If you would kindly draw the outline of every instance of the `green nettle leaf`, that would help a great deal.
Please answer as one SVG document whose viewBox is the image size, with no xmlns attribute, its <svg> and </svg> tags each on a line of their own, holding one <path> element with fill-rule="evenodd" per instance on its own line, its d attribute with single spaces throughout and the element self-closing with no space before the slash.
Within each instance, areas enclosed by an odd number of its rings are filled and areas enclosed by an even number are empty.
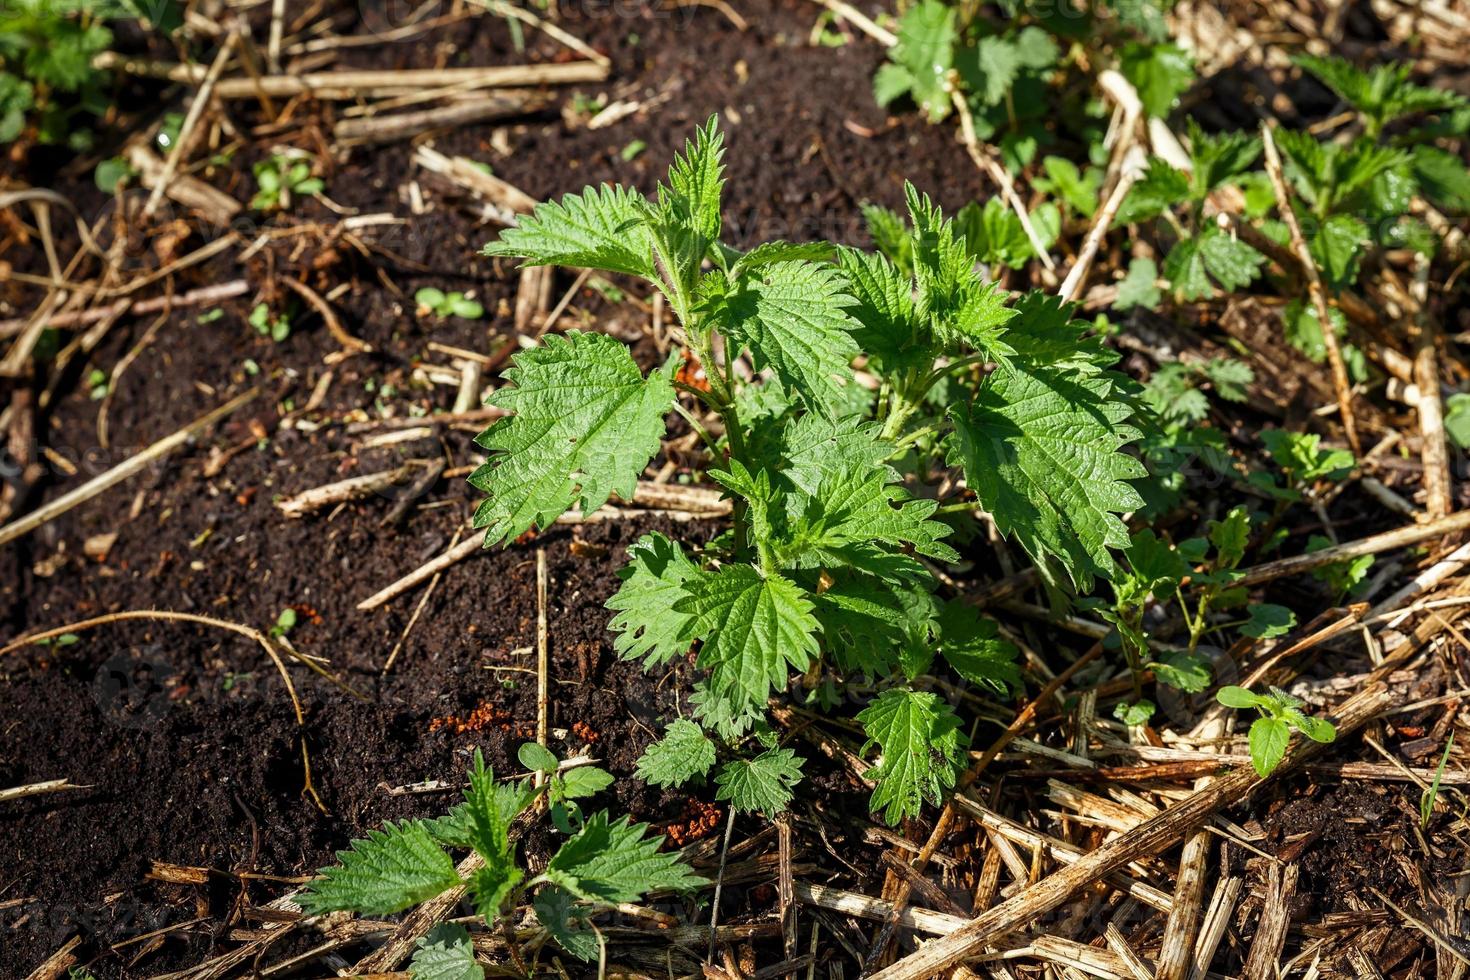
<svg viewBox="0 0 1470 980">
<path fill-rule="evenodd" d="M 368 915 L 383 915 L 396 913 L 434 897 L 462 883 L 452 859 L 436 842 L 423 822 L 407 821 L 397 824 L 387 821 L 382 830 L 370 830 L 366 838 L 353 841 L 350 849 L 337 852 L 339 865 L 321 869 L 321 877 L 313 880 L 297 900 L 304 911 L 311 915 L 340 910 L 351 910 Z"/>
<path fill-rule="evenodd" d="M 610 772 L 594 766 L 581 766 L 569 770 L 560 776 L 554 795 L 564 800 L 587 798 L 593 796 L 612 785 L 614 778 Z"/>
<path fill-rule="evenodd" d="M 1315 433 L 1292 432 L 1280 429 L 1267 429 L 1261 433 L 1261 439 L 1274 461 L 1296 483 L 1307 484 L 1320 480 L 1336 481 L 1345 478 L 1357 464 L 1351 451 L 1343 448 L 1322 448 L 1321 436 Z"/>
<path fill-rule="evenodd" d="M 617 613 L 608 626 L 614 633 L 614 648 L 622 659 L 643 659 L 648 666 L 657 666 L 688 652 L 695 638 L 692 614 L 675 610 L 675 604 L 690 594 L 690 585 L 700 574 L 698 567 L 687 558 L 679 545 L 656 531 L 642 537 L 628 549 L 628 564 L 617 573 L 623 582 L 618 591 L 605 605 Z"/>
<path fill-rule="evenodd" d="M 1171 208 L 1188 200 L 1191 195 L 1191 176 L 1158 158 L 1154 158 L 1149 161 L 1143 175 L 1129 190 L 1113 222 L 1114 227 L 1140 222 L 1156 217 Z"/>
<path fill-rule="evenodd" d="M 664 837 L 648 835 L 648 824 L 633 824 L 626 816 L 613 823 L 604 810 L 589 817 L 581 830 L 561 847 L 548 864 L 544 877 L 578 898 L 611 904 L 640 901 L 647 893 L 666 891 L 687 891 L 705 884 L 705 880 L 689 871 L 676 852 L 659 852 Z"/>
<path fill-rule="evenodd" d="M 821 625 L 824 648 L 830 652 L 841 669 L 877 677 L 891 672 L 906 648 L 926 647 L 936 623 L 937 605 L 929 591 L 929 583 L 919 575 L 904 579 L 886 580 L 867 574 L 839 575 L 816 600 L 816 615 Z M 920 565 L 917 572 L 927 573 Z"/>
<path fill-rule="evenodd" d="M 1315 363 L 1323 363 L 1326 359 L 1326 347 L 1314 304 L 1300 299 L 1293 299 L 1283 309 L 1283 331 L 1288 342 Z M 1347 322 L 1344 314 L 1336 307 L 1329 307 L 1329 316 L 1335 333 L 1340 337 L 1346 333 Z"/>
<path fill-rule="evenodd" d="M 616 271 L 653 279 L 656 275 L 652 254 L 652 239 L 646 223 L 648 203 L 635 191 L 621 187 L 587 187 L 579 194 L 568 194 L 559 201 L 547 201 L 536 206 L 532 213 L 521 217 L 517 227 L 504 230 L 497 241 L 485 245 L 484 255 L 523 258 L 526 265 L 559 265 Z"/>
<path fill-rule="evenodd" d="M 513 862 L 513 857 L 509 852 L 496 856 L 486 856 L 487 864 L 473 873 L 468 882 L 469 897 L 477 913 L 492 925 L 500 916 L 506 900 L 523 878 L 523 873 Z"/>
<path fill-rule="evenodd" d="M 1037 253 L 1018 215 L 999 196 L 988 199 L 983 209 L 972 201 L 955 216 L 955 225 L 962 230 L 967 248 L 979 261 L 1003 264 L 1016 269 L 1022 268 Z M 1048 246 L 1055 240 L 1060 224 L 1060 213 L 1054 204 L 1045 202 L 1029 215 L 1042 246 Z"/>
<path fill-rule="evenodd" d="M 31 84 L 12 75 L 0 72 L 0 142 L 13 142 L 25 128 L 26 113 L 34 105 L 34 90 Z"/>
<path fill-rule="evenodd" d="M 894 826 L 902 819 L 918 817 L 925 801 L 938 804 L 963 767 L 964 752 L 968 742 L 950 705 L 932 693 L 895 689 L 886 691 L 858 715 L 868 739 L 862 750 L 879 745 L 882 757 L 870 774 L 877 782 L 870 801 L 870 810 L 883 812 L 885 821 Z"/>
<path fill-rule="evenodd" d="M 752 759 L 737 759 L 725 764 L 716 778 L 717 789 L 716 800 L 729 801 L 737 811 L 766 814 L 773 817 L 788 806 L 792 797 L 792 789 L 802 778 L 802 762 L 791 749 L 776 748 L 768 750 Z"/>
<path fill-rule="evenodd" d="M 1241 290 L 1257 277 L 1259 266 L 1264 262 L 1264 256 L 1248 245 L 1216 225 L 1209 225 L 1200 236 L 1200 251 L 1206 268 L 1228 293 Z"/>
<path fill-rule="evenodd" d="M 1190 573 L 1190 566 L 1186 560 L 1177 550 L 1161 539 L 1149 528 L 1134 534 L 1126 553 L 1131 572 L 1130 578 L 1140 591 L 1153 594 L 1156 598 L 1165 599 L 1172 597 L 1184 578 Z"/>
<path fill-rule="evenodd" d="M 1358 264 L 1368 240 L 1367 226 L 1357 218 L 1349 215 L 1334 215 L 1321 224 L 1309 242 L 1309 248 L 1328 286 L 1333 289 L 1342 289 L 1356 281 Z"/>
<path fill-rule="evenodd" d="M 1312 570 L 1312 577 L 1325 583 L 1338 598 L 1356 591 L 1366 580 L 1367 573 L 1375 563 L 1375 555 L 1363 555 L 1350 560 L 1334 562 Z M 1332 546 L 1333 542 L 1325 536 L 1313 534 L 1309 537 L 1306 550 L 1309 554 Z M 1446 431 L 1453 438 L 1451 422 L 1447 416 L 1445 424 Z"/>
<path fill-rule="evenodd" d="M 1455 446 L 1463 450 L 1470 447 L 1470 393 L 1457 393 L 1449 396 L 1445 403 L 1445 413 L 1444 424 L 1446 432 Z"/>
<path fill-rule="evenodd" d="M 1465 105 L 1465 99 L 1453 92 L 1418 86 L 1409 82 L 1411 66 L 1391 63 L 1376 65 L 1368 72 L 1360 71 L 1342 58 L 1299 54 L 1292 59 L 1295 63 L 1314 75 L 1368 119 L 1370 135 L 1376 135 L 1385 124 L 1408 114 L 1456 109 Z"/>
<path fill-rule="evenodd" d="M 881 254 L 844 248 L 839 254 L 839 265 L 847 283 L 848 291 L 858 302 L 849 312 L 858 325 L 852 330 L 855 341 L 887 372 L 897 373 L 910 369 L 929 367 L 934 360 L 932 334 L 915 304 L 911 276 Z"/>
<path fill-rule="evenodd" d="M 900 65 L 889 62 L 880 66 L 875 73 L 873 86 L 875 102 L 883 108 L 914 90 L 914 77 L 908 69 Z"/>
<path fill-rule="evenodd" d="M 409 968 L 411 980 L 484 980 L 484 970 L 475 960 L 473 944 L 467 930 L 460 924 L 443 923 L 418 940 Z"/>
<path fill-rule="evenodd" d="M 534 789 L 526 782 L 496 781 L 493 771 L 485 765 L 481 753 L 477 750 L 466 790 L 464 815 L 469 844 L 488 861 L 500 856 L 510 861 L 514 851 L 509 839 L 509 829 L 515 818 L 529 806 L 534 797 Z M 521 750 L 530 746 L 550 756 L 552 771 L 557 767 L 555 757 L 536 743 L 526 743 Z"/>
<path fill-rule="evenodd" d="M 1021 673 L 1016 663 L 1017 647 L 999 636 L 999 625 L 993 620 L 980 616 L 972 606 L 960 599 L 952 599 L 945 604 L 938 621 L 941 655 L 959 675 L 971 683 L 981 685 L 1003 695 L 1022 686 Z"/>
<path fill-rule="evenodd" d="M 1323 216 L 1340 206 L 1351 206 L 1354 196 L 1368 188 L 1383 172 L 1410 167 L 1411 160 L 1406 152 L 1363 137 L 1349 144 L 1321 143 L 1308 132 L 1280 129 L 1275 138 L 1283 153 L 1287 171 L 1305 200 L 1311 204 L 1316 215 Z"/>
<path fill-rule="evenodd" d="M 1199 235 L 1179 241 L 1166 257 L 1164 273 L 1182 299 L 1191 300 L 1212 297 L 1215 292 L 1211 276 L 1228 291 L 1240 290 L 1254 280 L 1265 258 L 1258 251 L 1211 223 Z"/>
<path fill-rule="evenodd" d="M 719 327 L 735 348 L 748 348 L 757 371 L 770 366 L 779 381 L 817 409 L 831 415 L 843 400 L 838 383 L 847 384 L 852 376 L 850 361 L 859 352 L 851 333 L 858 325 L 846 311 L 855 300 L 843 291 L 845 283 L 833 266 L 806 262 L 788 262 L 757 269 L 729 288 L 712 309 Z"/>
<path fill-rule="evenodd" d="M 585 918 L 577 914 L 573 896 L 563 889 L 553 886 L 544 888 L 536 894 L 533 905 L 537 920 L 567 953 L 584 962 L 590 962 L 598 957 L 599 943 L 596 932 L 587 926 Z"/>
<path fill-rule="evenodd" d="M 1057 43 L 1046 29 L 1036 26 L 1028 26 L 1016 33 L 1014 39 L 1016 53 L 1023 67 L 1036 71 L 1040 71 L 1055 66 L 1062 55 Z"/>
<path fill-rule="evenodd" d="M 871 204 L 862 204 L 861 211 L 869 233 L 876 249 L 906 275 L 912 275 L 912 236 L 902 217 L 891 209 Z"/>
<path fill-rule="evenodd" d="M 1162 683 L 1189 693 L 1199 693 L 1208 686 L 1211 678 L 1211 671 L 1208 663 L 1204 658 L 1194 654 L 1179 652 L 1167 656 L 1161 661 L 1153 662 L 1148 665 L 1154 672 L 1156 679 Z"/>
<path fill-rule="evenodd" d="M 784 427 L 780 435 L 779 452 L 782 462 L 780 474 L 784 481 L 809 496 L 816 496 L 823 481 L 850 468 L 883 468 L 885 472 L 892 472 L 884 465 L 894 451 L 892 441 L 879 438 L 880 426 L 861 417 L 852 416 L 834 421 L 815 414 L 806 414 Z"/>
<path fill-rule="evenodd" d="M 750 565 L 730 564 L 692 584 L 691 595 L 677 604 L 678 611 L 694 615 L 696 634 L 704 640 L 696 664 L 710 671 L 709 686 L 714 693 L 741 706 L 763 706 L 772 691 L 786 689 L 788 669 L 805 670 L 818 651 L 812 602 L 800 587 L 775 572 L 765 575 Z"/>
<path fill-rule="evenodd" d="M 1095 574 L 1110 577 L 1117 566 L 1108 549 L 1125 549 L 1129 542 L 1127 528 L 1117 515 L 1140 508 L 1144 501 L 1126 481 L 1147 476 L 1142 463 L 1119 450 L 1141 434 L 1126 422 L 1131 410 L 1114 396 L 1112 384 L 1105 376 L 1068 378 L 1062 372 L 1040 370 L 1034 373 L 996 371 L 981 388 L 971 404 L 951 409 L 955 431 L 949 443 L 949 463 L 963 467 L 967 482 L 1003 533 L 1013 536 L 1040 565 L 1055 558 L 1081 592 L 1091 589 Z"/>
<path fill-rule="evenodd" d="M 956 222 L 944 219 L 940 209 L 928 196 L 906 181 L 905 193 L 913 229 L 913 257 L 921 314 L 930 319 L 936 332 L 945 343 L 959 347 L 968 346 L 1002 362 L 1014 352 L 1004 340 L 1004 326 L 1015 314 L 1006 304 L 1007 295 L 993 282 L 984 282 L 974 272 L 975 258 Z"/>
<path fill-rule="evenodd" d="M 699 680 L 694 683 L 690 698 L 693 715 L 705 727 L 727 742 L 737 741 L 748 733 L 763 716 L 765 706 L 736 701 L 712 690 L 706 680 Z"/>
<path fill-rule="evenodd" d="M 559 766 L 559 761 L 554 753 L 544 746 L 534 742 L 527 742 L 520 745 L 517 754 L 518 761 L 528 770 L 532 772 L 551 773 L 556 771 Z"/>
<path fill-rule="evenodd" d="M 1193 166 L 1192 185 L 1194 198 L 1202 202 L 1211 191 L 1245 173 L 1261 154 L 1262 146 L 1259 136 L 1246 132 L 1235 132 L 1212 135 L 1206 134 L 1191 117 L 1188 123 L 1191 162 Z"/>
<path fill-rule="evenodd" d="M 1228 401 L 1243 402 L 1247 400 L 1249 386 L 1255 381 L 1255 375 L 1253 370 L 1246 362 L 1226 357 L 1216 357 L 1205 363 L 1202 367 L 1203 372 L 1213 385 L 1217 394 Z"/>
<path fill-rule="evenodd" d="M 1141 726 L 1147 724 L 1157 709 L 1151 700 L 1141 699 L 1135 703 L 1121 702 L 1114 707 L 1113 717 L 1127 726 Z"/>
<path fill-rule="evenodd" d="M 988 36 L 980 39 L 976 46 L 961 59 L 959 70 L 967 86 L 981 105 L 989 107 L 1001 104 L 1011 89 L 1022 68 L 1021 53 L 1015 41 L 999 36 Z"/>
<path fill-rule="evenodd" d="M 1217 700 L 1224 706 L 1239 709 L 1256 708 L 1262 702 L 1262 697 L 1252 692 L 1246 688 L 1234 685 L 1229 685 L 1219 689 L 1217 693 Z"/>
<path fill-rule="evenodd" d="M 939 0 L 922 0 L 904 14 L 899 26 L 897 43 L 889 50 L 890 63 L 881 68 L 875 80 L 875 95 L 880 105 L 886 105 L 904 94 L 910 94 L 917 105 L 927 113 L 931 122 L 937 122 L 948 116 L 951 106 L 945 79 L 952 66 L 954 48 L 958 39 L 955 10 Z"/>
<path fill-rule="evenodd" d="M 1234 567 L 1244 555 L 1249 540 L 1250 530 L 1250 515 L 1244 507 L 1235 507 L 1221 520 L 1210 522 L 1208 535 L 1210 543 L 1214 545 L 1217 551 L 1220 565 L 1224 567 Z"/>
<path fill-rule="evenodd" d="M 679 219 L 708 242 L 718 240 L 721 230 L 721 197 L 724 184 L 722 161 L 724 151 L 723 136 L 718 127 L 718 116 L 711 116 L 704 127 L 698 130 L 693 140 L 686 141 L 683 154 L 676 157 L 669 171 L 667 188 L 660 191 L 660 202 L 668 204 Z"/>
<path fill-rule="evenodd" d="M 1157 286 L 1159 274 L 1156 263 L 1150 258 L 1134 258 L 1130 262 L 1127 274 L 1123 280 L 1119 282 L 1117 298 L 1114 303 L 1114 309 L 1125 310 L 1138 306 L 1151 310 L 1157 309 L 1163 295 Z"/>
<path fill-rule="evenodd" d="M 1249 732 L 1249 745 L 1252 764 L 1260 777 L 1264 778 L 1272 773 L 1284 758 L 1291 731 L 1285 721 L 1269 717 L 1263 717 L 1256 720 L 1252 725 Z"/>
<path fill-rule="evenodd" d="M 1163 271 L 1177 296 L 1186 301 L 1212 297 L 1215 291 L 1206 271 L 1205 261 L 1201 248 L 1202 237 L 1197 236 L 1182 239 L 1175 244 L 1166 257 Z"/>
<path fill-rule="evenodd" d="M 1089 335 L 1091 324 L 1071 318 L 1075 307 L 1055 296 L 1033 291 L 1019 296 L 1008 311 L 1014 316 L 1006 325 L 1005 342 L 1011 348 L 1010 363 L 1022 371 L 1067 369 L 1090 375 L 1116 362 L 1119 356 L 1106 348 L 1098 337 Z"/>
<path fill-rule="evenodd" d="M 835 251 L 834 247 L 826 242 L 792 243 L 778 240 L 759 244 L 737 259 L 732 269 L 732 274 L 774 264 L 788 262 L 819 262 L 831 258 Z"/>
<path fill-rule="evenodd" d="M 1185 50 L 1174 44 L 1147 45 L 1134 43 L 1126 45 L 1121 53 L 1119 70 L 1132 83 L 1149 115 L 1160 117 L 1167 116 L 1180 95 L 1189 88 L 1195 78 L 1192 58 Z"/>
<path fill-rule="evenodd" d="M 1252 604 L 1248 609 L 1249 621 L 1241 627 L 1241 632 L 1247 636 L 1260 639 L 1272 638 L 1286 634 L 1297 624 L 1294 613 L 1285 607 L 1272 604 Z"/>
<path fill-rule="evenodd" d="M 1046 176 L 1037 178 L 1033 183 L 1039 190 L 1056 195 L 1081 216 L 1091 218 L 1098 205 L 1098 196 L 1103 180 L 1103 171 L 1091 166 L 1084 172 L 1079 170 L 1076 164 L 1066 158 L 1057 156 L 1048 156 L 1042 159 L 1042 167 Z"/>
<path fill-rule="evenodd" d="M 534 526 L 544 528 L 578 502 L 585 513 L 598 509 L 615 492 L 631 498 L 638 475 L 660 448 L 665 416 L 673 397 L 672 374 L 674 362 L 644 378 L 625 344 L 607 335 L 572 330 L 564 337 L 548 336 L 545 346 L 517 354 L 506 378 L 514 383 L 498 390 L 487 402 L 514 414 L 497 422 L 476 439 L 489 453 L 487 461 L 469 478 L 472 485 L 490 495 L 475 512 L 474 526 L 486 528 L 486 546 L 515 537 Z"/>
<path fill-rule="evenodd" d="M 1423 191 L 1438 207 L 1458 215 L 1470 214 L 1470 171 L 1458 155 L 1431 145 L 1414 146 L 1411 165 L 1413 174 Z"/>
<path fill-rule="evenodd" d="M 1332 723 L 1324 719 L 1307 715 L 1296 707 L 1287 707 L 1282 712 L 1290 724 L 1307 737 L 1320 743 L 1330 743 L 1336 739 L 1336 728 Z"/>
<path fill-rule="evenodd" d="M 705 776 L 716 762 L 715 746 L 697 723 L 679 718 L 669 725 L 662 739 L 650 745 L 637 762 L 637 775 L 653 786 L 680 786 L 696 778 Z"/>
<path fill-rule="evenodd" d="M 886 470 L 848 466 L 826 476 L 818 487 L 816 495 L 810 498 L 804 520 L 799 524 L 798 541 L 825 550 L 867 542 L 888 544 L 895 547 L 912 546 L 917 553 L 946 562 L 957 562 L 961 556 L 941 540 L 952 531 L 947 524 L 929 519 L 938 507 L 937 501 L 911 498 L 901 486 L 890 482 L 891 476 Z"/>
</svg>

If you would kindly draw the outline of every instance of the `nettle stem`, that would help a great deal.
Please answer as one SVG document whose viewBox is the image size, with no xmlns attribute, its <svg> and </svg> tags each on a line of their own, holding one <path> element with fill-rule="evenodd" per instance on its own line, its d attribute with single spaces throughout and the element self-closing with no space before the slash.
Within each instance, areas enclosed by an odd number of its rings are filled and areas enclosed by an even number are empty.
<svg viewBox="0 0 1470 980">
<path fill-rule="evenodd" d="M 686 332 L 704 369 L 711 388 L 708 393 L 700 393 L 703 401 L 720 416 L 725 432 L 729 458 L 748 463 L 747 452 L 735 399 L 734 368 L 728 361 L 723 369 L 716 359 L 714 351 L 714 331 L 701 324 Z M 749 505 L 742 499 L 737 499 L 732 513 L 737 555 L 748 555 L 750 547 L 750 532 Z M 760 544 L 763 566 L 769 561 L 768 542 Z M 709 441 L 711 453 L 719 464 L 714 441 Z"/>
</svg>

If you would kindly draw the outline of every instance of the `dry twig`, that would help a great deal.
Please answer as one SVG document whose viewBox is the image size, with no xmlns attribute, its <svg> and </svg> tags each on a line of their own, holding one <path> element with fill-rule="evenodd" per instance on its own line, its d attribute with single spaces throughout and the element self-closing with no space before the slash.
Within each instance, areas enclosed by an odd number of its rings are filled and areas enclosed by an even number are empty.
<svg viewBox="0 0 1470 980">
<path fill-rule="evenodd" d="M 1263 124 L 1261 128 L 1266 170 L 1275 193 L 1279 212 L 1289 231 L 1295 256 L 1307 280 L 1309 293 L 1317 316 L 1324 347 L 1330 364 L 1340 414 L 1347 440 L 1355 455 L 1362 456 L 1362 451 L 1352 407 L 1352 388 L 1342 356 L 1320 275 L 1301 229 L 1290 195 L 1279 154 L 1275 144 L 1271 126 Z"/>
</svg>

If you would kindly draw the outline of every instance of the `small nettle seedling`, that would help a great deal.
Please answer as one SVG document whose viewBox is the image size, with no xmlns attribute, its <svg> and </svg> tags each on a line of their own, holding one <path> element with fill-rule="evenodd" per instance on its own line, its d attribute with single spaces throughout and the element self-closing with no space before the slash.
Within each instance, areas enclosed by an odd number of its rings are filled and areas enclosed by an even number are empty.
<svg viewBox="0 0 1470 980">
<path fill-rule="evenodd" d="M 1208 135 L 1189 120 L 1190 170 L 1180 170 L 1159 158 L 1151 159 L 1145 172 L 1128 193 L 1115 219 L 1116 226 L 1160 219 L 1173 242 L 1163 260 L 1162 273 L 1180 300 L 1208 299 L 1217 295 L 1217 285 L 1228 293 L 1245 288 L 1256 279 L 1265 257 L 1206 215 L 1206 201 L 1223 186 L 1237 182 L 1262 153 L 1259 138 L 1237 133 Z"/>
<path fill-rule="evenodd" d="M 1256 708 L 1261 715 L 1252 725 L 1249 732 L 1249 751 L 1253 766 L 1262 779 L 1274 771 L 1283 759 L 1293 730 L 1321 743 L 1331 743 L 1336 737 L 1336 727 L 1327 720 L 1307 715 L 1301 709 L 1304 702 L 1273 686 L 1267 694 L 1257 694 L 1245 688 L 1231 685 L 1221 688 L 1216 695 L 1222 705 L 1238 709 Z"/>
<path fill-rule="evenodd" d="M 269 635 L 273 638 L 282 638 L 287 636 L 292 629 L 297 625 L 298 617 L 297 611 L 291 607 L 286 607 L 279 613 L 276 621 L 269 630 Z"/>
<path fill-rule="evenodd" d="M 464 800 L 441 818 L 386 823 L 337 855 L 340 864 L 322 870 L 297 900 L 308 915 L 348 909 L 366 915 L 391 915 L 419 905 L 451 889 L 464 887 L 476 914 L 494 927 L 530 894 L 536 919 L 550 940 L 581 961 L 597 960 L 602 938 L 589 921 L 594 912 L 624 903 L 640 902 L 651 893 L 692 891 L 708 882 L 692 872 L 676 853 L 660 851 L 664 839 L 626 817 L 614 821 L 605 810 L 585 816 L 576 803 L 609 786 L 611 775 L 591 766 L 564 769 L 548 749 L 532 743 L 521 748 L 521 760 L 543 777 L 540 788 L 529 777 L 497 780 L 477 749 Z M 470 938 L 462 925 L 431 933 L 416 952 L 409 971 L 417 978 L 473 976 L 475 965 Z M 552 822 L 568 836 L 539 873 L 531 874 L 517 854 L 514 827 L 539 819 L 541 798 L 547 799 Z M 463 878 L 450 854 L 452 850 L 474 852 L 480 865 Z M 458 965 L 459 972 L 434 972 Z"/>
<path fill-rule="evenodd" d="M 272 312 L 268 304 L 263 302 L 256 305 L 249 316 L 249 323 L 260 334 L 277 343 L 283 342 L 290 336 L 291 326 L 289 315 L 285 313 L 276 314 Z"/>
<path fill-rule="evenodd" d="M 420 315 L 431 314 L 440 318 L 456 316 L 468 319 L 478 319 L 484 316 L 484 307 L 478 302 L 469 298 L 462 292 L 445 292 L 433 287 L 424 287 L 415 292 L 415 301 Z"/>
<path fill-rule="evenodd" d="M 877 679 L 881 691 L 857 717 L 879 757 L 871 806 L 891 821 L 914 815 L 952 786 L 965 760 L 966 736 L 949 702 L 914 683 L 941 662 L 964 679 L 1000 694 L 1020 685 L 1014 650 L 992 622 L 959 600 L 942 601 L 930 563 L 958 561 L 944 516 L 981 507 L 1034 558 L 1049 583 L 1086 589 L 1118 568 L 1111 551 L 1129 545 L 1121 515 L 1143 503 L 1129 482 L 1146 472 L 1123 448 L 1139 436 L 1112 355 L 1060 301 L 1038 293 L 1012 298 L 982 277 L 968 237 L 915 188 L 907 187 L 910 232 L 899 219 L 892 238 L 903 259 L 822 244 L 768 242 L 743 252 L 721 242 L 722 138 L 713 119 L 686 146 L 651 200 L 626 187 L 595 187 L 541 205 L 485 248 L 486 254 L 626 274 L 650 282 L 668 301 L 684 349 L 645 376 L 626 346 L 609 336 L 569 331 L 519 355 L 490 403 L 508 413 L 477 440 L 489 456 L 470 481 L 488 496 L 474 515 L 489 547 L 550 524 L 573 506 L 593 512 L 615 493 L 627 500 L 660 447 L 671 410 L 705 442 L 709 475 L 735 502 L 731 530 L 693 549 L 653 532 L 631 545 L 621 587 L 609 603 L 618 654 L 657 669 L 697 649 L 692 718 L 676 720 L 639 764 L 646 779 L 667 786 L 705 778 L 718 764 L 718 795 L 739 810 L 774 812 L 787 805 L 802 768 L 793 750 L 778 747 L 764 717 L 767 704 L 797 673 L 817 704 L 835 677 Z M 943 510 L 931 489 L 950 468 L 968 484 Z M 879 383 L 876 393 L 856 383 L 851 363 L 860 352 Z"/>
<path fill-rule="evenodd" d="M 1138 448 L 1154 477 L 1139 486 L 1146 503 L 1143 515 L 1149 517 L 1165 514 L 1181 503 L 1191 472 L 1202 466 L 1220 476 L 1232 476 L 1236 465 L 1224 431 L 1207 423 L 1212 409 L 1204 388 L 1225 401 L 1245 402 L 1249 385 L 1254 381 L 1254 372 L 1246 363 L 1228 358 L 1216 358 L 1207 362 L 1186 364 L 1179 362 L 1162 364 L 1144 387 L 1141 400 L 1153 411 L 1155 425 L 1149 426 Z M 1146 273 L 1152 282 L 1153 271 Z"/>
<path fill-rule="evenodd" d="M 1279 429 L 1271 429 L 1261 433 L 1261 440 L 1279 473 L 1257 471 L 1250 474 L 1249 483 L 1276 499 L 1280 511 L 1290 504 L 1308 499 L 1319 482 L 1337 483 L 1351 474 L 1357 464 L 1352 452 L 1344 448 L 1322 447 L 1320 436 L 1314 433 L 1291 432 Z"/>
<path fill-rule="evenodd" d="M 106 398 L 109 392 L 110 380 L 107 372 L 100 369 L 94 369 L 88 373 L 87 384 L 91 400 L 98 401 Z"/>
<path fill-rule="evenodd" d="M 1256 640 L 1284 635 L 1297 623 L 1292 610 L 1271 603 L 1249 602 L 1249 592 L 1237 584 L 1245 574 L 1237 569 L 1249 546 L 1253 519 L 1245 507 L 1236 507 L 1221 520 L 1209 522 L 1207 537 L 1187 539 L 1174 546 L 1147 529 L 1134 534 L 1124 555 L 1126 567 L 1111 579 L 1112 600 L 1088 599 L 1081 604 L 1114 626 L 1134 680 L 1134 702 L 1116 705 L 1114 717 L 1128 725 L 1142 725 L 1152 716 L 1154 704 L 1141 699 L 1143 670 L 1150 670 L 1158 683 L 1192 694 L 1204 691 L 1211 681 L 1211 665 L 1198 651 L 1202 639 L 1213 631 L 1235 630 Z M 1188 632 L 1187 646 L 1163 648 L 1159 656 L 1145 616 L 1151 606 L 1177 603 L 1179 616 Z M 1245 619 L 1232 618 L 1231 612 L 1245 608 Z"/>
<path fill-rule="evenodd" d="M 98 189 L 108 194 L 114 193 L 120 184 L 126 185 L 138 175 L 138 171 L 124 157 L 114 157 L 99 162 L 94 171 L 94 181 Z"/>
<path fill-rule="evenodd" d="M 319 194 L 325 188 L 322 179 L 313 176 L 310 162 L 302 158 L 280 154 L 275 154 L 267 159 L 256 163 L 252 169 L 259 189 L 251 201 L 251 208 L 261 211 L 289 210 L 294 198 Z"/>
</svg>

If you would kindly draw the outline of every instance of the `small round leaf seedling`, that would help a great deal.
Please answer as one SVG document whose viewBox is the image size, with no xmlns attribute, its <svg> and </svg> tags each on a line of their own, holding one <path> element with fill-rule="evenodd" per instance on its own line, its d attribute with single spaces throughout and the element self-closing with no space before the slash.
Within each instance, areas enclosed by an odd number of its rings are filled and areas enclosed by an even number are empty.
<svg viewBox="0 0 1470 980">
<path fill-rule="evenodd" d="M 1292 729 L 1319 743 L 1331 743 L 1336 737 L 1336 727 L 1327 720 L 1306 715 L 1301 709 L 1303 702 L 1274 686 L 1268 694 L 1259 694 L 1242 687 L 1232 685 L 1221 688 L 1217 693 L 1217 700 L 1224 706 L 1239 709 L 1255 708 L 1263 715 L 1253 723 L 1249 733 L 1249 746 L 1252 765 L 1263 779 L 1276 769 L 1284 758 Z"/>
<path fill-rule="evenodd" d="M 478 319 L 484 316 L 484 307 L 478 302 L 469 298 L 462 292 L 445 292 L 433 287 L 425 287 L 418 290 L 414 296 L 419 316 L 432 315 L 441 318 L 456 316 L 468 319 Z"/>
</svg>

